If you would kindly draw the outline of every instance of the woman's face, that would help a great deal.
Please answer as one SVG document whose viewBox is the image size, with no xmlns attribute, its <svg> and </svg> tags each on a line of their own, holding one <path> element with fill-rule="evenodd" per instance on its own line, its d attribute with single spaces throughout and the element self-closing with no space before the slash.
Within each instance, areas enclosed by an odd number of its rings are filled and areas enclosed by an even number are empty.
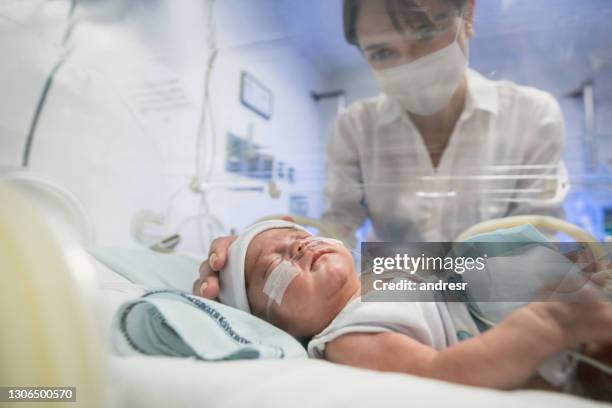
<svg viewBox="0 0 612 408">
<path fill-rule="evenodd" d="M 323 330 L 340 311 L 348 301 L 360 288 L 359 279 L 355 272 L 352 255 L 343 245 L 323 242 L 313 245 L 312 236 L 301 230 L 283 228 L 265 231 L 255 237 L 251 242 L 246 255 L 245 270 L 248 297 L 252 312 L 297 337 L 311 336 Z M 283 296 L 281 304 L 271 303 L 270 314 L 266 316 L 268 297 L 263 291 L 265 283 L 272 272 L 282 261 L 294 258 L 300 253 L 299 259 L 292 262 L 297 274 L 291 282 Z"/>
<path fill-rule="evenodd" d="M 447 0 L 396 0 L 390 3 L 384 0 L 361 0 L 361 8 L 356 26 L 356 31 L 360 47 L 369 65 L 376 70 L 386 69 L 409 63 L 443 48 L 449 45 L 457 38 L 461 47 L 466 55 L 467 41 L 471 33 L 471 22 L 466 26 L 465 22 L 471 18 L 473 7 L 473 1 L 468 2 L 465 10 L 460 10 L 451 2 Z M 464 24 L 460 22 L 464 19 Z M 393 20 L 390 15 L 394 16 Z"/>
</svg>

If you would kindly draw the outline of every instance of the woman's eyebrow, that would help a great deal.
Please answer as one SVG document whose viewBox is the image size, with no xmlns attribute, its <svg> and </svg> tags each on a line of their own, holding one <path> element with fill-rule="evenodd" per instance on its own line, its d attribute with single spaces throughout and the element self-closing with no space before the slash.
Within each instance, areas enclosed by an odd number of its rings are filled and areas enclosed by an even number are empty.
<svg viewBox="0 0 612 408">
<path fill-rule="evenodd" d="M 370 44 L 363 48 L 364 50 L 369 51 L 377 50 L 379 49 L 386 48 L 390 45 L 386 43 L 378 43 L 376 44 Z"/>
<path fill-rule="evenodd" d="M 448 19 L 450 16 L 451 18 L 451 13 L 447 11 L 445 12 L 441 12 L 432 17 L 434 21 L 437 21 Z"/>
</svg>

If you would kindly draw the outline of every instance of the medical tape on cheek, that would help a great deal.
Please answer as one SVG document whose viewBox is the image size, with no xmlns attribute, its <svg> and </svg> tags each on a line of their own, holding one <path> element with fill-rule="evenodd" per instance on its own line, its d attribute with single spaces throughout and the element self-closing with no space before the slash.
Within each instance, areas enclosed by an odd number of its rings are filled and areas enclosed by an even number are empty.
<svg viewBox="0 0 612 408">
<path fill-rule="evenodd" d="M 269 275 L 266 281 L 262 292 L 268 296 L 268 300 L 266 310 L 266 315 L 268 315 L 273 300 L 279 305 L 281 305 L 285 292 L 292 281 L 299 274 L 299 270 L 289 261 L 283 260 Z"/>
</svg>

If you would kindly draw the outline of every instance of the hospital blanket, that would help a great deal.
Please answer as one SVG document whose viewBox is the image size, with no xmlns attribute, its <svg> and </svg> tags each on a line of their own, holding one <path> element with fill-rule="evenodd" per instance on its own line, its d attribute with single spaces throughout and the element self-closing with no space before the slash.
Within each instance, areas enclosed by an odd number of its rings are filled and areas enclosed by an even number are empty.
<svg viewBox="0 0 612 408">
<path fill-rule="evenodd" d="M 127 302 L 120 307 L 114 318 L 111 337 L 115 351 L 120 355 L 157 355 L 192 358 L 210 361 L 248 359 L 305 358 L 306 352 L 296 339 L 281 330 L 254 316 L 218 303 L 182 292 L 162 290 L 150 292 L 137 299 Z"/>
<path fill-rule="evenodd" d="M 89 251 L 92 256 L 112 270 L 134 283 L 151 289 L 174 289 L 186 291 L 190 291 L 194 281 L 198 276 L 199 267 L 203 259 L 198 259 L 191 255 L 178 253 L 164 254 L 141 248 L 90 248 Z"/>
</svg>

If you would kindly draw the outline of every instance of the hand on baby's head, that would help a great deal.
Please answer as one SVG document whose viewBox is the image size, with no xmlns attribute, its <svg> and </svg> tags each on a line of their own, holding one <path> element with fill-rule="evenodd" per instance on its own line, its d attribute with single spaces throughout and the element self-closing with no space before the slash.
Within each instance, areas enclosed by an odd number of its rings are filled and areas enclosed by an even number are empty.
<svg viewBox="0 0 612 408">
<path fill-rule="evenodd" d="M 220 274 L 222 302 L 252 313 L 299 337 L 313 335 L 322 330 L 360 289 L 351 254 L 339 241 L 313 236 L 306 230 L 295 224 L 283 221 L 268 221 L 253 225 L 242 234 L 231 247 L 228 265 Z"/>
</svg>

